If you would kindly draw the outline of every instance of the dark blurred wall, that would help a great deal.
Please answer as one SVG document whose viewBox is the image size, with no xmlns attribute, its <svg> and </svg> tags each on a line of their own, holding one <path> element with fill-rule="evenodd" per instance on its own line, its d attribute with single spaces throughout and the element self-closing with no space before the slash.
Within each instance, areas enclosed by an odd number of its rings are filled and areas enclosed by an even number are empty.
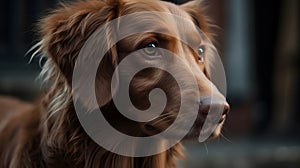
<svg viewBox="0 0 300 168">
<path fill-rule="evenodd" d="M 299 34 L 300 26 L 300 22 L 299 18 L 300 14 L 300 2 L 296 0 L 290 0 L 288 1 L 283 1 L 281 9 L 280 8 L 281 14 L 278 29 L 278 37 L 277 44 L 275 48 L 275 59 L 273 69 L 273 96 L 272 105 L 274 114 L 272 118 L 272 130 L 278 132 L 282 134 L 293 134 L 300 135 L 299 124 L 300 120 L 300 116 L 299 112 L 300 110 L 298 106 L 300 102 L 298 97 L 300 93 L 299 91 L 300 87 L 299 82 L 300 74 L 299 76 L 300 68 L 300 32 Z"/>
<path fill-rule="evenodd" d="M 272 90 L 273 82 L 273 68 L 275 61 L 275 56 L 276 48 L 278 40 L 278 31 L 281 14 L 282 1 L 278 0 L 267 0 L 263 1 L 259 0 L 255 0 L 254 3 L 255 32 L 255 59 L 257 79 L 257 85 L 258 93 L 255 98 L 259 103 L 260 110 L 258 111 L 261 115 L 261 117 L 257 119 L 257 124 L 255 130 L 257 132 L 263 132 L 268 125 L 272 116 L 272 110 L 273 94 Z"/>
<path fill-rule="evenodd" d="M 295 131 L 299 121 L 299 108 L 297 107 L 299 102 L 298 98 L 299 92 L 299 73 L 299 47 L 300 49 L 299 32 L 300 29 L 299 24 L 299 1 L 295 0 L 267 0 L 263 1 L 259 0 L 254 0 L 255 32 L 255 58 L 257 79 L 258 93 L 255 98 L 261 104 L 259 112 L 261 117 L 255 126 L 255 133 L 259 132 L 263 133 L 266 131 L 275 132 L 280 134 L 284 134 L 290 131 L 300 133 L 300 131 Z"/>
<path fill-rule="evenodd" d="M 2 67 L 12 62 L 19 61 L 23 62 L 23 57 L 26 52 L 34 43 L 36 39 L 36 36 L 34 36 L 34 31 L 36 28 L 36 23 L 40 17 L 46 14 L 45 9 L 50 8 L 56 5 L 56 1 L 42 0 L 2 0 L 0 3 L 0 19 L 1 23 L 0 32 L 0 52 Z"/>
<path fill-rule="evenodd" d="M 1 24 L 0 29 L 0 94 L 16 96 L 26 100 L 31 100 L 35 98 L 40 87 L 35 79 L 40 69 L 36 59 L 32 64 L 28 64 L 31 55 L 25 57 L 25 53 L 37 42 L 36 29 L 36 25 L 39 19 L 47 13 L 46 9 L 52 8 L 57 5 L 56 1 L 44 0 L 2 0 L 0 3 L 0 20 Z"/>
</svg>

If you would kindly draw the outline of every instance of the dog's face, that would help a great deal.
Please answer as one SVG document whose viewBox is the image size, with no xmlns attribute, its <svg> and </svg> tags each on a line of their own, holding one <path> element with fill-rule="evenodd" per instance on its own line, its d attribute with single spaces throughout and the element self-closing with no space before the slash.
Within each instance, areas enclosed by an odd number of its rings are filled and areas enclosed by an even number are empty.
<svg viewBox="0 0 300 168">
<path fill-rule="evenodd" d="M 99 1 L 83 2 L 73 6 L 59 11 L 44 21 L 45 28 L 42 28 L 42 32 L 46 38 L 45 47 L 48 53 L 64 75 L 68 83 L 72 83 L 72 70 L 74 66 L 76 58 L 86 39 L 100 26 L 113 19 L 137 12 L 154 11 L 168 13 L 185 19 L 188 22 L 184 24 L 177 21 L 172 17 L 140 15 L 129 23 L 120 21 L 118 29 L 113 29 L 112 34 L 118 34 L 121 26 L 123 30 L 134 29 L 140 26 L 147 27 L 147 31 L 131 35 L 117 42 L 106 55 L 99 66 L 96 81 L 96 93 L 101 109 L 111 105 L 113 96 L 118 97 L 120 93 L 118 91 L 122 84 L 122 80 L 128 78 L 133 66 L 147 64 L 145 65 L 158 64 L 166 57 L 166 50 L 172 53 L 167 66 L 182 77 L 185 85 L 185 89 L 181 90 L 176 80 L 171 74 L 164 70 L 156 68 L 146 68 L 137 73 L 131 81 L 128 90 L 132 104 L 138 109 L 145 110 L 151 106 L 149 95 L 152 90 L 156 88 L 162 89 L 165 93 L 167 100 L 166 105 L 162 113 L 158 117 L 146 122 L 135 122 L 119 114 L 109 114 L 110 111 L 105 112 L 106 119 L 116 128 L 125 133 L 138 136 L 151 136 L 167 129 L 174 121 L 178 115 L 181 104 L 197 103 L 199 107 L 197 113 L 197 118 L 192 128 L 185 137 L 188 138 L 197 138 L 203 125 L 205 119 L 211 107 L 217 107 L 223 109 L 223 115 L 212 135 L 214 137 L 219 135 L 227 113 L 228 113 L 229 107 L 224 97 L 213 84 L 210 80 L 208 64 L 212 56 L 211 46 L 207 41 L 210 37 L 210 32 L 199 2 L 193 2 L 179 6 L 170 3 L 159 1 L 125 0 L 121 1 L 114 1 L 110 0 L 103 2 Z M 111 82 L 113 74 L 119 64 L 130 55 L 134 55 L 138 58 L 130 61 L 126 68 L 118 69 L 118 79 L 119 83 L 111 89 Z M 196 81 L 197 87 L 189 88 L 190 79 L 186 78 L 184 72 L 190 73 Z M 175 57 L 181 61 L 182 65 L 171 64 Z M 199 36 L 199 27 L 206 36 Z M 186 117 L 190 112 L 188 107 L 184 112 Z M 52 20 L 56 20 L 56 24 L 50 25 Z M 189 122 L 188 117 L 181 122 Z M 107 39 L 103 42 L 109 42 L 109 33 Z M 117 91 L 111 94 L 111 90 Z M 161 33 L 156 33 L 158 29 Z M 186 45 L 187 42 L 192 45 Z M 131 110 L 129 106 L 127 110 Z"/>
</svg>

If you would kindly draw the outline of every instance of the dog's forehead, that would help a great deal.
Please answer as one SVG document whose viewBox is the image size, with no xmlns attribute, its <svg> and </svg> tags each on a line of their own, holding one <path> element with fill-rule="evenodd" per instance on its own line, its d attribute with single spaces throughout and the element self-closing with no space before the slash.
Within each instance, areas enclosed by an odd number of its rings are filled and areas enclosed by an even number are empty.
<svg viewBox="0 0 300 168">
<path fill-rule="evenodd" d="M 178 37 L 182 39 L 189 39 L 193 38 L 198 41 L 197 33 L 199 31 L 193 21 L 192 17 L 185 11 L 179 6 L 168 2 L 162 1 L 136 1 L 136 3 L 133 3 L 135 1 L 130 1 L 131 3 L 127 4 L 126 9 L 123 9 L 123 15 L 139 12 L 150 12 L 148 13 L 144 13 L 137 16 L 131 20 L 126 20 L 122 26 L 127 30 L 133 31 L 137 29 L 141 29 L 146 30 L 150 32 L 153 31 L 157 31 Z M 156 13 L 161 12 L 163 13 Z"/>
<path fill-rule="evenodd" d="M 177 22 L 179 34 L 184 41 L 193 41 L 195 42 L 200 40 L 199 31 L 201 31 L 199 27 L 195 24 L 194 25 L 194 21 L 192 18 L 190 14 L 189 14 L 185 11 L 179 6 L 168 2 L 162 1 L 160 1 L 168 10 L 172 15 L 178 16 L 179 17 L 175 20 L 177 20 Z M 180 19 L 178 19 L 178 18 L 182 18 Z"/>
<path fill-rule="evenodd" d="M 191 19 L 190 15 L 186 12 L 179 6 L 172 3 L 167 2 L 163 1 L 159 1 L 160 4 L 165 8 L 172 14 L 185 18 Z"/>
</svg>

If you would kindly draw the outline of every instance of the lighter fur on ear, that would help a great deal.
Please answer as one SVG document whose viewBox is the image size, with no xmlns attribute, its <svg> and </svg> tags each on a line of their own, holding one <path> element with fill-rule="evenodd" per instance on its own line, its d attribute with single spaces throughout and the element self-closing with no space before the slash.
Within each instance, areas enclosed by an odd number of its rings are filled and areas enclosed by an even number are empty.
<svg viewBox="0 0 300 168">
<path fill-rule="evenodd" d="M 41 81 L 42 86 L 46 87 L 51 86 L 52 89 L 56 89 L 54 93 L 54 95 L 48 97 L 50 98 L 49 103 L 47 107 L 48 114 L 48 118 L 50 118 L 58 112 L 65 108 L 71 103 L 72 99 L 71 94 L 71 90 L 56 64 L 55 64 L 51 58 L 46 57 L 43 46 L 44 41 L 42 39 L 41 41 L 35 44 L 26 54 L 27 55 L 32 52 L 33 52 L 30 57 L 29 64 L 34 59 L 39 59 L 39 64 L 41 68 L 41 72 L 37 78 L 38 81 Z M 42 60 L 44 59 L 46 60 L 44 64 L 42 66 Z"/>
<path fill-rule="evenodd" d="M 94 31 L 102 24 L 117 17 L 117 11 L 114 10 L 116 6 L 120 6 L 123 2 L 119 0 L 108 0 L 100 1 L 92 0 L 87 2 L 83 1 L 68 4 L 60 3 L 61 7 L 51 13 L 41 21 L 40 25 L 42 40 L 33 46 L 26 54 L 32 53 L 29 63 L 35 58 L 38 58 L 42 69 L 38 78 L 42 81 L 42 84 L 50 87 L 47 97 L 48 101 L 47 108 L 49 118 L 56 114 L 58 112 L 66 108 L 72 101 L 72 93 L 70 85 L 72 76 L 66 76 L 65 72 L 61 69 L 61 63 L 64 68 L 70 69 L 66 73 L 70 73 L 76 58 L 84 42 L 89 36 Z M 72 40 L 72 47 L 64 47 Z M 111 48 L 111 54 L 116 56 L 117 52 L 112 49 Z M 116 58 L 112 58 L 113 64 L 117 63 Z M 106 18 L 103 18 L 101 13 L 105 13 Z M 113 33 L 113 30 L 108 30 L 108 34 Z M 42 60 L 46 60 L 43 66 L 42 64 Z"/>
</svg>

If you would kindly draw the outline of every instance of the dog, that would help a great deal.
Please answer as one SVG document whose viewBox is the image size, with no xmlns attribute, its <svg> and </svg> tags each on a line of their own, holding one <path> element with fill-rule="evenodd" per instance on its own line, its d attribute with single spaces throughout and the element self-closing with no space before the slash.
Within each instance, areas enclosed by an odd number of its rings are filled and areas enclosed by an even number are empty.
<svg viewBox="0 0 300 168">
<path fill-rule="evenodd" d="M 47 59 L 42 68 L 41 76 L 43 76 L 49 87 L 39 104 L 34 106 L 20 103 L 17 108 L 13 99 L 1 99 L 0 140 L 0 167 L 84 167 L 123 168 L 138 167 L 148 168 L 157 167 L 175 167 L 176 159 L 182 157 L 182 146 L 179 142 L 166 151 L 150 156 L 134 157 L 119 155 L 102 147 L 92 140 L 83 128 L 75 112 L 72 85 L 73 75 L 77 57 L 88 38 L 100 27 L 106 23 L 125 15 L 148 11 L 162 12 L 179 16 L 184 18 L 192 23 L 193 27 L 185 27 L 180 33 L 185 34 L 188 40 L 193 39 L 199 46 L 202 39 L 195 39 L 193 33 L 194 27 L 199 27 L 206 36 L 212 40 L 212 34 L 209 22 L 204 13 L 202 2 L 192 1 L 180 6 L 166 2 L 155 0 L 151 1 L 137 0 L 87 0 L 63 5 L 46 16 L 39 24 L 41 39 L 37 46 L 39 51 Z M 223 116 L 210 136 L 212 138 L 219 136 L 226 116 L 229 110 L 229 106 L 224 97 L 212 83 L 210 79 L 208 65 L 210 54 L 207 48 L 196 46 L 196 54 L 193 48 L 188 47 L 176 38 L 165 35 L 159 35 L 147 32 L 142 32 L 122 39 L 112 46 L 105 55 L 97 70 L 96 83 L 96 95 L 101 112 L 112 126 L 119 131 L 132 136 L 143 137 L 155 135 L 165 130 L 174 122 L 180 107 L 180 94 L 179 87 L 170 74 L 162 70 L 151 68 L 140 71 L 132 80 L 129 88 L 130 96 L 133 105 L 142 110 L 147 109 L 151 104 L 148 98 L 150 91 L 154 88 L 160 88 L 166 92 L 167 103 L 163 113 L 159 117 L 147 122 L 135 122 L 120 114 L 112 99 L 114 96 L 111 85 L 112 77 L 119 63 L 135 50 L 141 49 L 147 57 L 142 57 L 140 61 L 148 59 L 153 59 L 158 47 L 171 51 L 187 63 L 194 72 L 197 88 L 190 92 L 201 91 L 201 97 L 190 96 L 187 101 L 191 99 L 199 104 L 198 116 L 193 126 L 183 139 L 196 139 L 207 115 L 211 107 L 221 107 Z M 159 28 L 168 31 L 177 31 L 185 25 L 168 25 L 168 19 L 161 24 L 157 22 L 160 18 L 149 18 L 154 21 L 149 29 Z M 117 30 L 111 28 L 104 42 L 109 44 L 109 39 Z M 136 22 L 145 20 L 144 16 L 140 15 Z M 120 78 L 126 78 L 126 75 L 120 73 Z M 134 27 L 136 23 L 126 23 Z M 218 97 L 220 101 L 214 101 L 214 97 Z"/>
</svg>

